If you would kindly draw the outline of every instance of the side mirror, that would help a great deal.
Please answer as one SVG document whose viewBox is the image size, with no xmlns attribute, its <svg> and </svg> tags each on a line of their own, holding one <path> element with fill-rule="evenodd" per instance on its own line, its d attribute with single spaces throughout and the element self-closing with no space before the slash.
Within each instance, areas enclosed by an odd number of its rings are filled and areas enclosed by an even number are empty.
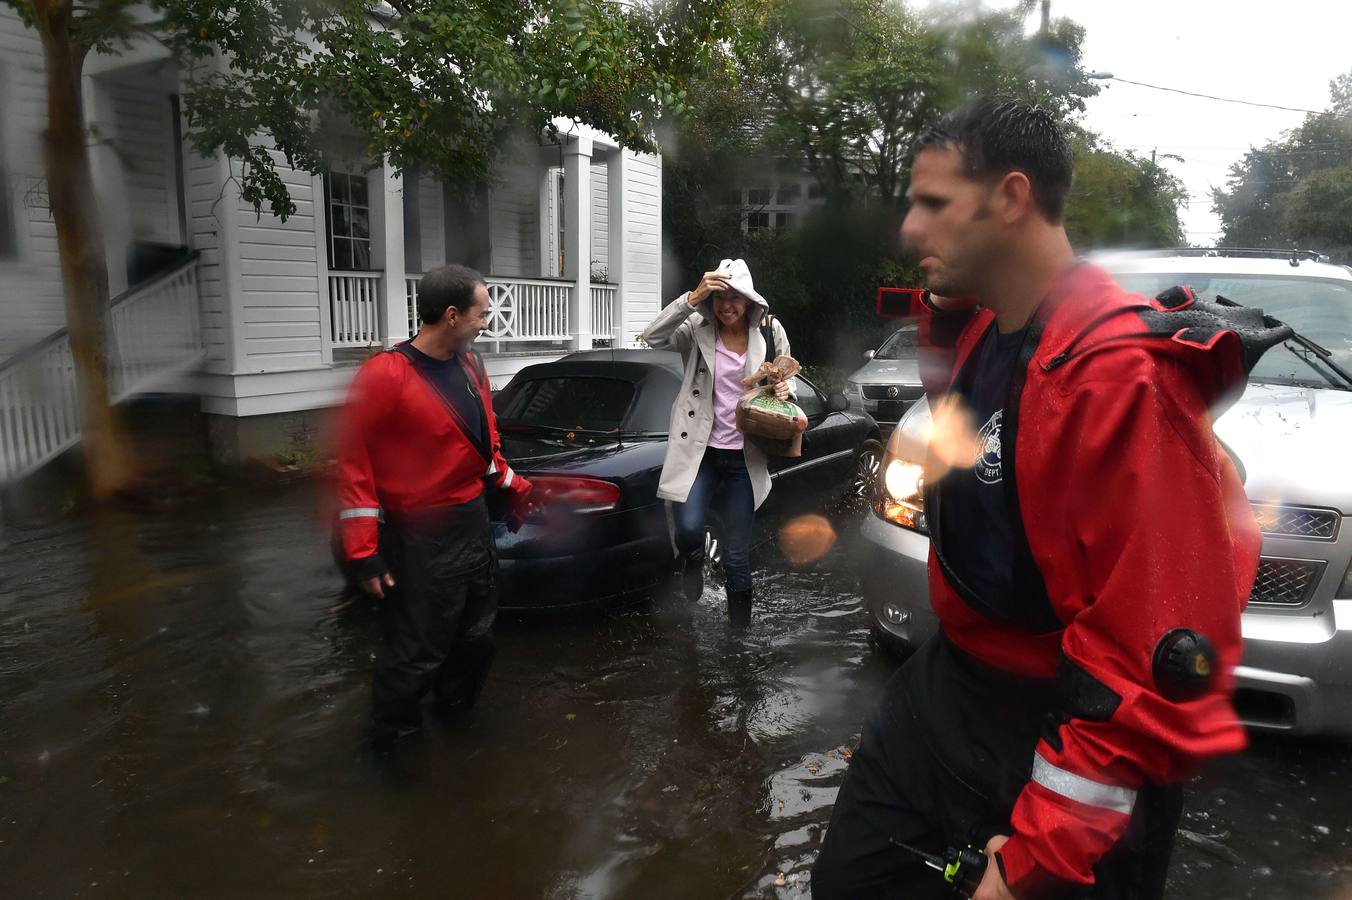
<svg viewBox="0 0 1352 900">
<path fill-rule="evenodd" d="M 864 352 L 864 359 L 872 361 L 875 357 L 876 351 L 871 349 Z"/>
<path fill-rule="evenodd" d="M 826 399 L 826 409 L 828 413 L 832 413 L 843 412 L 849 409 L 849 400 L 841 393 L 832 393 Z"/>
</svg>

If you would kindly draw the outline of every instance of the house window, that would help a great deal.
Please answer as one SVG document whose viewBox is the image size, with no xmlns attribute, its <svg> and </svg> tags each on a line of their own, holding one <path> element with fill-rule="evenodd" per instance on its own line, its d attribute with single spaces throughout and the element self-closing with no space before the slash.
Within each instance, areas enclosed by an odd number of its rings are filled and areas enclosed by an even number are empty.
<svg viewBox="0 0 1352 900">
<path fill-rule="evenodd" d="M 778 203 L 784 205 L 790 205 L 798 203 L 801 197 L 802 187 L 800 183 L 792 183 L 788 184 L 781 184 L 778 188 Z"/>
<path fill-rule="evenodd" d="M 747 219 L 747 227 L 748 231 L 752 230 L 767 229 L 770 227 L 770 214 L 766 212 L 753 212 L 748 214 Z"/>
<path fill-rule="evenodd" d="M 748 205 L 753 206 L 761 206 L 768 205 L 771 201 L 771 197 L 772 191 L 768 188 L 753 188 L 748 191 Z"/>
<path fill-rule="evenodd" d="M 330 171 L 327 183 L 329 207 L 328 226 L 330 268 L 336 270 L 371 270 L 370 210 L 366 175 Z"/>
<path fill-rule="evenodd" d="M 775 214 L 775 228 L 779 229 L 793 226 L 794 221 L 794 214 L 786 212 L 779 212 Z"/>
</svg>

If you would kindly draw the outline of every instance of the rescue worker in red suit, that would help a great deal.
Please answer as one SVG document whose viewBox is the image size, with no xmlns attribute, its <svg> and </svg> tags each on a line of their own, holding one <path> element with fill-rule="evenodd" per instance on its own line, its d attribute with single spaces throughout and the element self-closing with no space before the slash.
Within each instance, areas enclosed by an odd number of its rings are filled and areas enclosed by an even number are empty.
<svg viewBox="0 0 1352 900">
<path fill-rule="evenodd" d="M 1242 391 L 1247 373 L 1262 351 L 1291 332 L 1265 326 L 1260 313 L 1200 303 L 1183 287 L 1149 300 L 1123 292 L 1104 271 L 1077 262 L 1061 222 L 1071 178 L 1071 153 L 1064 135 L 1048 113 L 1022 102 L 980 99 L 949 113 L 917 143 L 902 240 L 918 261 L 930 291 L 920 308 L 923 374 L 931 402 L 955 395 L 980 433 L 975 466 L 954 469 L 925 485 L 930 596 L 942 629 L 894 675 L 851 760 L 811 878 L 816 899 L 951 897 L 951 886 L 892 840 L 935 853 L 972 844 L 993 859 L 975 895 L 980 900 L 1057 897 L 1160 898 L 1181 809 L 1181 784 L 1204 761 L 1241 750 L 1246 737 L 1232 707 L 1233 671 L 1241 656 L 1240 616 L 1255 576 L 1261 539 L 1236 469 L 1211 432 L 1211 419 Z"/>
<path fill-rule="evenodd" d="M 491 632 L 497 609 L 495 548 L 485 486 L 498 488 L 516 518 L 525 513 L 530 486 L 503 458 L 484 366 L 471 344 L 488 325 L 489 297 L 482 276 L 465 266 L 449 265 L 424 274 L 418 292 L 419 333 L 412 339 L 366 361 L 354 381 L 340 432 L 338 530 L 351 575 L 380 605 L 385 640 L 375 665 L 371 741 L 380 748 L 419 730 L 422 701 L 430 691 L 441 710 L 452 713 L 475 705 L 495 652 Z"/>
</svg>

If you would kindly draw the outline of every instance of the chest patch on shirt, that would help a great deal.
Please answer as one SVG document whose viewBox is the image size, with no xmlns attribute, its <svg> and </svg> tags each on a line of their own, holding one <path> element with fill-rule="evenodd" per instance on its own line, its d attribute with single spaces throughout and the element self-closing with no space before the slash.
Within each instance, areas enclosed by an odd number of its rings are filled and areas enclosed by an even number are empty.
<svg viewBox="0 0 1352 900">
<path fill-rule="evenodd" d="M 1000 433 L 1003 409 L 994 412 L 978 432 L 978 439 L 980 447 L 980 453 L 975 466 L 975 474 L 982 483 L 994 485 L 1002 482 L 1001 438 Z"/>
</svg>

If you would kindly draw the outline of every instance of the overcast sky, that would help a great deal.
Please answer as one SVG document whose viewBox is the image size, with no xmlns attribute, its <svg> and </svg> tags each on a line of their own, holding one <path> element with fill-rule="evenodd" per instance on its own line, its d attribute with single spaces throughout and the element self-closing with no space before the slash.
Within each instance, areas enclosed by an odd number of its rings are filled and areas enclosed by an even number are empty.
<svg viewBox="0 0 1352 900">
<path fill-rule="evenodd" d="M 1218 96 L 1318 110 L 1328 106 L 1328 81 L 1352 68 L 1352 4 L 1343 0 L 1290 0 L 1262 3 L 1246 0 L 1134 0 L 1130 3 L 1105 0 L 1052 0 L 1052 17 L 1070 17 L 1085 26 L 1084 65 L 1088 70 L 1108 71 L 1122 78 Z M 1088 102 L 1084 124 L 1110 139 L 1120 149 L 1131 149 L 1148 156 L 1153 147 L 1187 161 L 1160 160 L 1185 183 L 1192 200 L 1180 213 L 1190 243 L 1212 245 L 1221 227 L 1210 209 L 1210 188 L 1223 185 L 1228 168 L 1251 146 L 1261 145 L 1304 121 L 1301 114 L 1194 98 L 1110 81 L 1101 83 L 1103 90 Z M 1004 7 L 1015 5 L 1007 0 L 988 0 L 988 6 Z"/>
</svg>

